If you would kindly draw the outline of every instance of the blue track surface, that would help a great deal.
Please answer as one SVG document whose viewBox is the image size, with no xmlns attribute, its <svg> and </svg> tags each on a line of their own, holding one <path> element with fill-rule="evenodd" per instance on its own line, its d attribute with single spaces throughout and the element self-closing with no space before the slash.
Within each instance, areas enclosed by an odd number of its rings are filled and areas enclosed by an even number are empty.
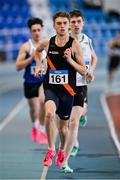
<svg viewBox="0 0 120 180">
<path fill-rule="evenodd" d="M 29 112 L 26 100 L 22 100 L 23 96 L 22 79 L 22 73 L 16 73 L 14 64 L 1 64 L 0 69 L 0 128 L 0 148 L 0 179 L 35 179 L 33 180 L 40 179 L 43 169 L 42 163 L 47 147 L 46 145 L 41 145 L 32 143 L 30 135 L 31 131 L 31 124 L 30 119 Z M 105 59 L 100 59 L 96 71 L 96 78 L 93 84 L 90 85 L 89 90 L 89 99 L 88 122 L 86 127 L 79 130 L 79 134 L 80 150 L 77 157 L 70 159 L 70 166 L 74 169 L 74 173 L 70 174 L 64 174 L 60 169 L 55 166 L 55 162 L 48 170 L 47 174 L 46 179 L 120 179 L 120 160 L 117 155 L 117 151 L 115 147 L 111 138 L 107 123 L 101 106 L 100 99 L 100 95 L 106 82 L 106 64 Z M 9 123 L 2 127 L 4 121 L 6 121 L 6 117 L 9 118 L 10 113 L 17 110 L 17 113 L 13 115 Z M 119 85 L 116 79 L 115 85 Z"/>
</svg>

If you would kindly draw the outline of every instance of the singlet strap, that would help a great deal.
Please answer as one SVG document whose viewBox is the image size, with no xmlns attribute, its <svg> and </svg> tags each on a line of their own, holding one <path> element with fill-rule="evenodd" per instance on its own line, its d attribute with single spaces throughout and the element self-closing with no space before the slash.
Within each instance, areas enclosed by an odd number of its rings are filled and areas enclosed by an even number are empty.
<svg viewBox="0 0 120 180">
<path fill-rule="evenodd" d="M 29 44 L 29 54 L 31 54 L 34 48 L 34 51 L 36 49 L 34 45 L 33 44 L 31 39 L 28 40 Z"/>
</svg>

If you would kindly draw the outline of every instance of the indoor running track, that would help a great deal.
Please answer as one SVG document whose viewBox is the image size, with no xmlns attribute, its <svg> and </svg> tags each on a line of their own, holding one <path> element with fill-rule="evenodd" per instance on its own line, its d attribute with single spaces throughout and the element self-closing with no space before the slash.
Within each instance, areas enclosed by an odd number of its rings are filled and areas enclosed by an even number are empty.
<svg viewBox="0 0 120 180">
<path fill-rule="evenodd" d="M 120 160 L 117 149 L 112 139 L 107 121 L 100 101 L 101 89 L 100 83 L 99 79 L 104 78 L 105 72 L 100 63 L 96 71 L 96 79 L 94 83 L 89 88 L 89 101 L 88 122 L 86 127 L 79 130 L 79 135 L 80 149 L 78 154 L 76 158 L 71 157 L 70 162 L 70 166 L 74 169 L 74 173 L 66 174 L 62 172 L 59 168 L 55 166 L 55 162 L 53 162 L 53 165 L 48 169 L 43 168 L 42 163 L 47 147 L 46 145 L 42 145 L 35 143 L 31 143 L 31 125 L 28 107 L 26 101 L 23 97 L 22 80 L 22 73 L 15 72 L 15 65 L 11 63 L 12 64 L 1 64 L 0 69 L 0 179 L 9 179 L 13 180 L 24 179 L 31 179 L 35 180 L 44 179 L 66 179 L 64 180 L 71 179 L 120 179 Z"/>
</svg>

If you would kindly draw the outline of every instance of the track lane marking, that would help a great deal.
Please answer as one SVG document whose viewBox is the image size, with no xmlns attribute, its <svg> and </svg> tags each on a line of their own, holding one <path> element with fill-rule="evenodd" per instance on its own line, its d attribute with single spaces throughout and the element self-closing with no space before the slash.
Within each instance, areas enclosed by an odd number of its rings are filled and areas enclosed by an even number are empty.
<svg viewBox="0 0 120 180">
<path fill-rule="evenodd" d="M 23 97 L 21 100 L 15 107 L 8 115 L 2 122 L 1 124 L 0 122 L 0 131 L 2 131 L 13 119 L 20 111 L 24 106 L 25 104 L 25 100 Z"/>
<path fill-rule="evenodd" d="M 43 169 L 40 179 L 41 180 L 46 180 L 46 178 L 49 167 L 45 166 L 44 165 Z"/>
<path fill-rule="evenodd" d="M 110 131 L 111 136 L 114 143 L 117 149 L 118 153 L 118 157 L 120 158 L 120 144 L 115 128 L 114 123 L 112 117 L 112 116 L 109 109 L 106 101 L 106 97 L 105 94 L 101 94 L 100 99 L 103 109 L 103 110 L 105 114 L 106 118 Z"/>
</svg>

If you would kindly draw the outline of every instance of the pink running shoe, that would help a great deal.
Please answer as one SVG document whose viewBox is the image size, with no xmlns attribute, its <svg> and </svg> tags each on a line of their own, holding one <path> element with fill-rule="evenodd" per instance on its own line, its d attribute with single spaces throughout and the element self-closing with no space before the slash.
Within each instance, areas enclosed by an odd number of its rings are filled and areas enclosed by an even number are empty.
<svg viewBox="0 0 120 180">
<path fill-rule="evenodd" d="M 38 142 L 41 144 L 48 144 L 48 140 L 47 136 L 44 132 L 40 131 L 38 133 Z"/>
<path fill-rule="evenodd" d="M 63 150 L 59 150 L 56 158 L 56 165 L 58 166 L 62 166 L 64 162 L 65 158 L 65 151 Z"/>
<path fill-rule="evenodd" d="M 45 158 L 43 164 L 45 166 L 51 166 L 52 164 L 53 157 L 54 157 L 56 153 L 55 149 L 48 149 L 47 154 L 46 152 Z"/>
<path fill-rule="evenodd" d="M 32 135 L 32 140 L 33 142 L 37 142 L 38 140 L 38 130 L 36 128 L 32 128 L 31 137 Z"/>
</svg>

